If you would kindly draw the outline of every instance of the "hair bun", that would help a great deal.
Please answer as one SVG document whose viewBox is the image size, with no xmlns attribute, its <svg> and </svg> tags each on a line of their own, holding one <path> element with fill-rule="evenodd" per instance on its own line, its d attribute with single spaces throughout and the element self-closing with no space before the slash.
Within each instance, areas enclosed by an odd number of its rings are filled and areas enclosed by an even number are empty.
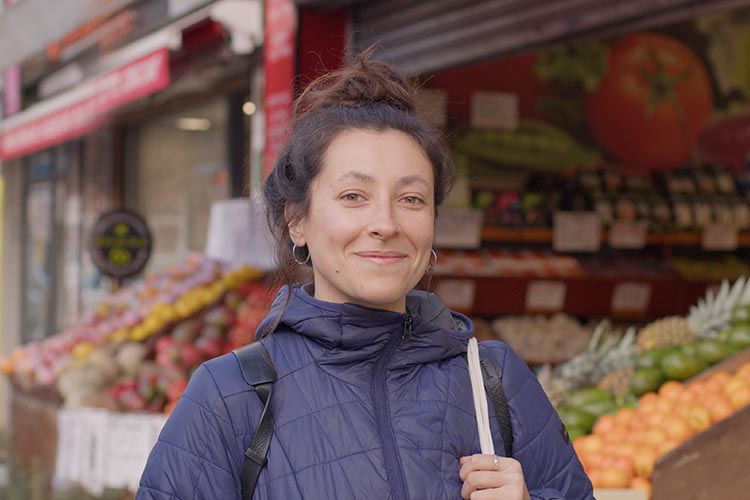
<svg viewBox="0 0 750 500">
<path fill-rule="evenodd" d="M 385 62 L 371 59 L 375 48 L 371 47 L 358 55 L 352 65 L 324 75 L 311 82 L 297 100 L 294 113 L 294 120 L 299 121 L 307 115 L 333 106 L 354 107 L 375 104 L 384 104 L 405 111 L 410 114 L 415 114 L 415 93 L 413 85 L 393 66 Z"/>
</svg>

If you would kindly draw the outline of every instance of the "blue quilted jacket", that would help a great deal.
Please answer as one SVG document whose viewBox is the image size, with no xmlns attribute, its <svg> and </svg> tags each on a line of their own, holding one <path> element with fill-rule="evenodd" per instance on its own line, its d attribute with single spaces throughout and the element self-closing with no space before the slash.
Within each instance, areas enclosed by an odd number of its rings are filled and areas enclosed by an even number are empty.
<svg viewBox="0 0 750 500">
<path fill-rule="evenodd" d="M 419 500 L 460 499 L 459 457 L 480 453 L 469 375 L 464 354 L 473 329 L 467 317 L 449 311 L 431 294 L 413 291 L 407 298 L 408 314 L 372 310 L 357 305 L 320 302 L 299 287 L 291 289 L 290 305 L 283 311 L 289 289 L 282 289 L 265 324 L 282 318 L 274 333 L 263 339 L 277 370 L 271 405 L 275 422 L 267 463 L 259 478 L 254 496 L 255 500 L 337 500 L 368 499 Z M 194 375 L 152 450 L 137 493 L 137 500 L 241 500 L 240 477 L 245 453 L 264 405 L 243 379 L 237 358 L 231 353 L 204 363 Z M 557 415 L 528 367 L 503 342 L 484 342 L 503 367 L 503 384 L 509 403 L 514 439 L 513 457 L 521 462 L 531 498 L 540 500 L 592 498 L 592 489 Z M 492 429 L 497 453 L 505 448 L 490 404 Z"/>
</svg>

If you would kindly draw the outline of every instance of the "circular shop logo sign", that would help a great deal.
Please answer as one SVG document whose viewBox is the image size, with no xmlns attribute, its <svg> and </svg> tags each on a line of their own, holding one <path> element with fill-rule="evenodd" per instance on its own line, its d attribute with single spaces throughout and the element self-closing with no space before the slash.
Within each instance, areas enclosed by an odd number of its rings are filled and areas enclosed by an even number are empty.
<svg viewBox="0 0 750 500">
<path fill-rule="evenodd" d="M 141 216 L 128 210 L 115 210 L 103 214 L 96 223 L 91 234 L 89 249 L 94 263 L 103 274 L 116 278 L 125 278 L 136 274 L 144 268 L 150 256 L 152 247 L 152 239 L 151 234 L 145 222 Z"/>
</svg>

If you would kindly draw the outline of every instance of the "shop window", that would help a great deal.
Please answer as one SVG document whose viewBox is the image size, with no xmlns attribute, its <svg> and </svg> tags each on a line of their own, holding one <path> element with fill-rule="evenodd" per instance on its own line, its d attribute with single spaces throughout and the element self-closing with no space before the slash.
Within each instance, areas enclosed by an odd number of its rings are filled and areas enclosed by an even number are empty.
<svg viewBox="0 0 750 500">
<path fill-rule="evenodd" d="M 99 144 L 89 136 L 82 141 L 72 141 L 43 152 L 32 155 L 28 158 L 25 171 L 24 226 L 22 256 L 22 343 L 40 340 L 80 320 L 81 314 L 105 293 L 110 291 L 110 282 L 103 279 L 90 261 L 86 244 L 88 232 L 98 216 L 112 207 L 112 182 L 111 163 L 105 158 L 97 157 L 95 153 L 102 145 L 93 148 L 89 145 L 85 151 L 88 161 L 84 161 L 83 144 Z"/>
<path fill-rule="evenodd" d="M 146 271 L 157 270 L 182 261 L 190 251 L 204 252 L 210 208 L 214 201 L 229 198 L 232 193 L 232 173 L 230 167 L 228 130 L 230 101 L 224 95 L 200 104 L 150 120 L 128 131 L 127 152 L 134 155 L 125 167 L 128 178 L 128 205 L 135 208 L 148 222 L 154 238 L 153 252 Z"/>
</svg>

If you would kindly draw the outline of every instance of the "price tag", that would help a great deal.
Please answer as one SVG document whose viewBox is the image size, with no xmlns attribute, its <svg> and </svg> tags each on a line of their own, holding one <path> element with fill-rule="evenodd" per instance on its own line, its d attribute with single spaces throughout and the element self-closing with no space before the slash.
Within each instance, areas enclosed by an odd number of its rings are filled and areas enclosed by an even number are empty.
<svg viewBox="0 0 750 500">
<path fill-rule="evenodd" d="M 541 311 L 550 312 L 559 311 L 563 309 L 565 302 L 567 288 L 565 283 L 557 281 L 538 280 L 529 282 L 526 292 L 525 308 L 529 311 Z"/>
<path fill-rule="evenodd" d="M 417 91 L 416 98 L 416 112 L 419 119 L 431 125 L 441 128 L 447 124 L 447 117 L 446 112 L 447 110 L 448 96 L 447 92 L 439 89 L 432 89 L 422 88 Z"/>
<path fill-rule="evenodd" d="M 442 248 L 479 248 L 481 243 L 481 232 L 483 217 L 482 212 L 478 210 L 459 208 L 447 208 L 442 211 L 437 219 L 434 240 L 435 246 Z"/>
<path fill-rule="evenodd" d="M 645 313 L 648 309 L 650 302 L 652 291 L 651 285 L 647 284 L 631 282 L 623 282 L 616 285 L 614 289 L 611 304 L 611 310 L 616 313 Z"/>
<path fill-rule="evenodd" d="M 471 124 L 472 128 L 481 129 L 501 129 L 514 130 L 518 127 L 519 121 L 519 109 L 518 96 L 515 94 L 495 92 L 474 92 L 471 97 Z"/>
<path fill-rule="evenodd" d="M 720 223 L 713 223 L 705 226 L 702 233 L 702 240 L 701 245 L 704 250 L 722 251 L 723 250 L 736 250 L 738 246 L 738 231 L 736 226 L 732 224 Z"/>
<path fill-rule="evenodd" d="M 614 249 L 640 249 L 646 246 L 648 228 L 648 223 L 645 221 L 634 221 L 618 220 L 613 223 L 609 230 L 608 241 L 609 246 Z"/>
<path fill-rule="evenodd" d="M 595 212 L 556 212 L 554 216 L 553 243 L 554 250 L 560 252 L 598 252 L 601 246 L 601 220 L 599 214 Z"/>
<path fill-rule="evenodd" d="M 472 280 L 457 280 L 447 279 L 438 281 L 435 293 L 447 307 L 458 310 L 467 311 L 473 309 L 476 287 L 476 283 Z"/>
</svg>

